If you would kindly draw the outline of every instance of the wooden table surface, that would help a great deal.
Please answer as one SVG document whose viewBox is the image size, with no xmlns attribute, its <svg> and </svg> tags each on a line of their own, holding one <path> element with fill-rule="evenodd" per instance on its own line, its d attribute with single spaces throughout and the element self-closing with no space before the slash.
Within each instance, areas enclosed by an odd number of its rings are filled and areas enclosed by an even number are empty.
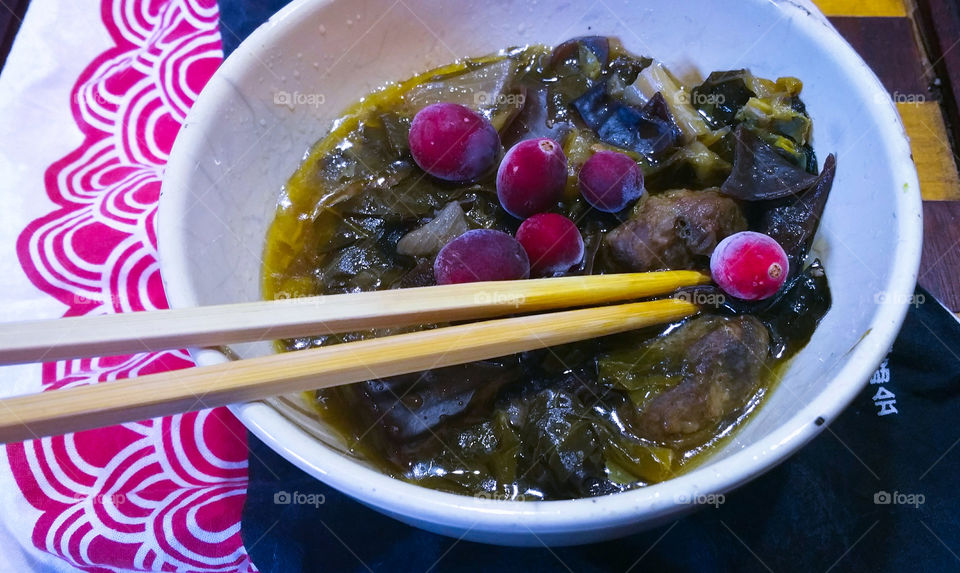
<svg viewBox="0 0 960 573">
<path fill-rule="evenodd" d="M 960 311 L 960 282 L 956 279 L 960 273 L 960 179 L 958 173 L 957 143 L 960 139 L 960 5 L 954 0 L 814 0 L 835 26 L 872 67 L 896 102 L 911 142 L 913 157 L 918 169 L 924 208 L 924 244 L 919 283 L 939 298 L 954 312 Z M 6 57 L 30 0 L 0 0 L 0 70 Z"/>
<path fill-rule="evenodd" d="M 920 181 L 924 214 L 924 243 L 919 282 L 954 312 L 960 311 L 960 285 L 957 280 L 960 269 L 960 181 L 958 177 L 956 144 L 960 139 L 960 109 L 957 104 L 960 90 L 960 9 L 955 0 L 814 0 L 835 26 L 874 70 L 896 103 L 908 134 Z"/>
</svg>

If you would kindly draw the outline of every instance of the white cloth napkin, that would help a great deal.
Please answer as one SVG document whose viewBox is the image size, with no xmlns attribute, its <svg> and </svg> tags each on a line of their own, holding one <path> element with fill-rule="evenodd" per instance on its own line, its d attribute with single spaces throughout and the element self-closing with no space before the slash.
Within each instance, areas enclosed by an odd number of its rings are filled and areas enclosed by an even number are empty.
<svg viewBox="0 0 960 573">
<path fill-rule="evenodd" d="M 85 66 L 111 44 L 99 16 L 99 3 L 95 0 L 32 0 L 0 76 L 0 322 L 59 317 L 66 310 L 65 306 L 33 286 L 24 273 L 16 254 L 17 238 L 27 223 L 51 211 L 54 206 L 45 193 L 43 177 L 48 166 L 81 143 L 82 135 L 73 120 L 69 104 L 71 87 Z M 0 567 L 10 571 L 73 571 L 77 570 L 57 557 L 36 550 L 31 540 L 33 525 L 41 514 L 22 499 L 6 459 L 6 449 L 0 447 Z M 40 367 L 36 365 L 0 367 L 0 397 L 39 391 L 41 383 Z"/>
</svg>

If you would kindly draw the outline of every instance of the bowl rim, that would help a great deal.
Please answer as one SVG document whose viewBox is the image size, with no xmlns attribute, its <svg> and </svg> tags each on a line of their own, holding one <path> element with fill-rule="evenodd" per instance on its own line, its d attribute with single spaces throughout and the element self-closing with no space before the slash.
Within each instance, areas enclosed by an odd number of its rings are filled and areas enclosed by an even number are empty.
<svg viewBox="0 0 960 573">
<path fill-rule="evenodd" d="M 555 533 L 614 528 L 639 521 L 650 522 L 677 511 L 691 496 L 726 493 L 775 467 L 821 432 L 855 398 L 885 356 L 901 328 L 918 275 L 922 242 L 922 211 L 917 174 L 900 117 L 878 78 L 847 42 L 823 18 L 791 0 L 771 2 L 780 10 L 791 12 L 800 31 L 831 50 L 860 85 L 873 92 L 872 115 L 877 121 L 878 136 L 887 141 L 895 180 L 905 182 L 905 192 L 897 194 L 896 207 L 899 242 L 891 260 L 894 271 L 885 286 L 895 304 L 880 305 L 864 336 L 846 352 L 846 362 L 830 382 L 831 392 L 821 394 L 768 435 L 725 458 L 659 484 L 605 496 L 533 503 L 479 498 L 433 490 L 396 479 L 354 461 L 324 445 L 262 401 L 228 406 L 247 428 L 271 448 L 308 473 L 344 493 L 396 517 L 407 516 L 420 522 L 480 532 Z M 182 129 L 172 150 L 163 181 L 157 225 L 161 272 L 170 307 L 197 306 L 200 302 L 185 282 L 176 281 L 189 267 L 181 237 L 177 237 L 172 222 L 186 208 L 186 194 L 172 191 L 189 187 L 170 182 L 187 180 L 194 168 L 189 158 L 204 148 L 202 129 Z M 321 9 L 335 0 L 294 0 L 253 32 L 216 72 L 245 69 L 252 57 L 242 46 L 266 46 L 279 39 L 303 13 Z M 224 93 L 222 87 L 202 90 L 183 125 L 199 123 L 206 114 L 212 114 Z M 229 361 L 225 354 L 212 349 L 189 349 L 199 366 Z"/>
</svg>

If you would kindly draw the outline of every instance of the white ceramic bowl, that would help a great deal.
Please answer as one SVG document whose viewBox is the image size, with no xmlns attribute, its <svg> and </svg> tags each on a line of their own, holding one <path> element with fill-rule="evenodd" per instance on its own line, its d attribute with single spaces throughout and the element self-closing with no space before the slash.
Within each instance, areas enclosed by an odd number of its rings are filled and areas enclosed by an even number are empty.
<svg viewBox="0 0 960 573">
<path fill-rule="evenodd" d="M 693 506 L 684 502 L 697 496 L 728 491 L 766 471 L 810 440 L 852 400 L 886 353 L 900 328 L 915 282 L 921 248 L 921 206 L 916 172 L 897 112 L 876 77 L 822 17 L 790 2 L 763 0 L 627 1 L 540 3 L 497 0 L 457 3 L 435 0 L 294 1 L 255 32 L 227 60 L 201 94 L 177 140 L 164 177 L 159 220 L 160 254 L 168 298 L 174 308 L 260 299 L 260 256 L 281 186 L 346 105 L 374 88 L 460 57 L 487 54 L 508 46 L 540 42 L 550 44 L 585 33 L 618 36 L 630 51 L 659 58 L 688 80 L 719 69 L 747 67 L 762 77 L 797 76 L 805 82 L 803 97 L 814 122 L 814 145 L 821 158 L 836 151 L 839 171 L 816 244 L 827 270 L 834 304 L 807 347 L 795 358 L 780 385 L 730 443 L 699 468 L 664 484 L 600 498 L 530 503 L 480 499 L 432 491 L 389 478 L 340 450 L 336 441 L 283 405 L 261 402 L 233 405 L 233 411 L 256 435 L 302 469 L 361 502 L 408 523 L 437 532 L 483 542 L 518 545 L 586 543 L 622 535 L 672 519 Z M 224 362 L 227 356 L 214 350 L 193 350 L 199 365 Z M 234 346 L 241 357 L 273 352 L 270 343 Z M 300 105 L 282 105 L 284 92 Z"/>
</svg>

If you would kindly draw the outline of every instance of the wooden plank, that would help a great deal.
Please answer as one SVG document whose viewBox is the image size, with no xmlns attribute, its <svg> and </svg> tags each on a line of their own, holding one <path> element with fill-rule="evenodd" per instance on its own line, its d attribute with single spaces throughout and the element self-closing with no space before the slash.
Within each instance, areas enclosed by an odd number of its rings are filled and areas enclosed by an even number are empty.
<svg viewBox="0 0 960 573">
<path fill-rule="evenodd" d="M 814 0 L 814 2 L 826 16 L 874 17 L 904 17 L 908 14 L 903 0 Z"/>
<path fill-rule="evenodd" d="M 926 50 L 931 69 L 938 79 L 942 102 L 948 121 L 947 127 L 955 146 L 960 140 L 960 7 L 956 0 L 913 0 L 916 7 L 913 14 L 920 31 L 920 37 Z"/>
<path fill-rule="evenodd" d="M 953 312 L 960 312 L 960 281 L 957 276 L 960 271 L 960 201 L 941 201 L 931 202 L 925 201 L 923 205 L 924 219 L 924 240 L 922 260 L 918 282 L 940 300 Z"/>
<path fill-rule="evenodd" d="M 855 49 L 877 75 L 887 90 L 896 101 L 914 101 L 931 99 L 931 94 L 928 89 L 928 83 L 916 42 L 912 22 L 907 18 L 869 18 L 833 17 L 829 20 Z"/>
<path fill-rule="evenodd" d="M 830 20 L 878 75 L 891 97 L 896 102 L 911 142 L 912 153 L 918 170 L 924 200 L 960 200 L 960 181 L 950 139 L 939 104 L 927 87 L 928 82 L 910 20 L 906 18 L 859 18 L 837 17 Z"/>
<path fill-rule="evenodd" d="M 946 129 L 939 104 L 935 102 L 928 101 L 919 103 L 899 103 L 897 107 L 910 140 L 913 158 L 917 168 L 922 195 L 925 201 L 960 201 L 960 183 L 955 158 Z"/>
</svg>

